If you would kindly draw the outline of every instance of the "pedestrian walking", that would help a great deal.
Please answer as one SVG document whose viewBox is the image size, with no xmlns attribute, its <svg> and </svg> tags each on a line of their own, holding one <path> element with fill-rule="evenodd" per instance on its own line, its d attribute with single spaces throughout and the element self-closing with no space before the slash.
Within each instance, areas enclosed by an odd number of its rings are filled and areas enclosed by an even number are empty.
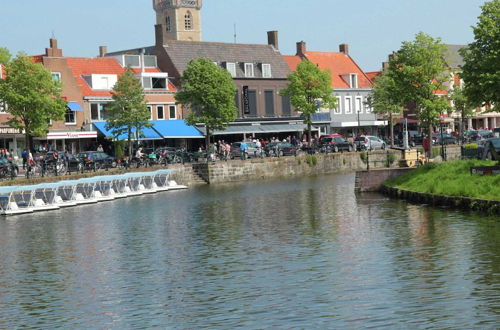
<svg viewBox="0 0 500 330">
<path fill-rule="evenodd" d="M 26 149 L 23 149 L 21 156 L 22 156 L 23 170 L 27 169 L 26 168 L 26 167 L 28 160 L 28 153 Z"/>
</svg>

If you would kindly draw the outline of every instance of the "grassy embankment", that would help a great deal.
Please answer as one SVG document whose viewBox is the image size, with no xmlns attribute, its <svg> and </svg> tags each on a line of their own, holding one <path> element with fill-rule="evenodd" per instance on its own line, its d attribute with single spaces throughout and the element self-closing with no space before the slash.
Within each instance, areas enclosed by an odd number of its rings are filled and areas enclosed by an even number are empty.
<svg viewBox="0 0 500 330">
<path fill-rule="evenodd" d="M 393 187 L 416 192 L 437 194 L 438 195 L 475 198 L 500 201 L 500 175 L 489 175 L 483 176 L 470 174 L 470 166 L 490 166 L 496 163 L 492 161 L 466 160 L 454 161 L 436 164 L 430 163 L 404 175 L 389 181 L 384 184 Z"/>
</svg>

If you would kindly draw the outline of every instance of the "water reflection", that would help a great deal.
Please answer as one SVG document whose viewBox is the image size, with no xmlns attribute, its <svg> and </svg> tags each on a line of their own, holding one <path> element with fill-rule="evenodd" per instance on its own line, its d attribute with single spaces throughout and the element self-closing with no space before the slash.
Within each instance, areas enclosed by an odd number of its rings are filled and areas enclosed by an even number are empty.
<svg viewBox="0 0 500 330">
<path fill-rule="evenodd" d="M 476 215 L 412 205 L 376 194 L 354 195 L 352 174 L 335 176 L 202 187 L 187 191 L 140 197 L 42 214 L 6 219 L 0 223 L 0 327 L 65 327 L 142 328 L 161 327 L 184 328 L 213 327 L 284 328 L 397 327 L 495 327 L 500 314 L 500 255 L 499 246 L 500 226 L 497 220 Z"/>
</svg>

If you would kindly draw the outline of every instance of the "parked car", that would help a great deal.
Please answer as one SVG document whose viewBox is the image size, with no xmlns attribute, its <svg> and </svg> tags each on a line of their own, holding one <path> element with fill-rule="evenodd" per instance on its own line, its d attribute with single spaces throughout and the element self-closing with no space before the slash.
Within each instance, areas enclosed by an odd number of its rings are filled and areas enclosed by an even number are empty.
<svg viewBox="0 0 500 330">
<path fill-rule="evenodd" d="M 386 142 L 379 138 L 375 136 L 359 136 L 355 138 L 354 143 L 356 147 L 357 150 L 378 150 L 376 149 L 384 150 L 386 147 Z"/>
<path fill-rule="evenodd" d="M 500 160 L 500 138 L 491 138 L 485 140 L 480 144 L 478 146 L 481 150 L 479 154 L 480 159 L 487 160 Z"/>
<path fill-rule="evenodd" d="M 260 157 L 262 152 L 260 148 L 258 148 L 256 143 L 254 142 L 245 142 L 247 146 L 246 152 L 247 156 L 247 158 L 253 158 Z M 231 144 L 231 152 L 230 156 L 232 159 L 240 157 L 241 153 L 240 147 L 242 142 L 236 142 Z"/>
<path fill-rule="evenodd" d="M 336 133 L 332 134 L 327 134 L 321 135 L 319 139 L 318 138 L 318 143 L 321 144 L 323 140 L 323 139 L 328 138 L 339 137 L 343 138 L 343 135 Z"/>
<path fill-rule="evenodd" d="M 457 143 L 457 139 L 453 136 L 451 134 L 443 133 L 444 134 L 438 133 L 436 133 L 432 135 L 433 144 L 435 145 L 439 145 L 443 144 L 447 145 L 451 144 L 455 144 Z M 442 139 L 443 143 L 441 141 Z"/>
<path fill-rule="evenodd" d="M 478 141 L 486 139 L 495 137 L 493 133 L 487 130 L 471 130 L 473 131 L 468 131 L 466 135 L 467 140 L 472 141 Z"/>
<path fill-rule="evenodd" d="M 351 152 L 355 150 L 353 143 L 349 142 L 343 138 L 341 137 L 325 137 L 321 139 L 320 146 L 321 149 L 326 151 L 327 152 L 332 152 L 347 151 Z"/>
<path fill-rule="evenodd" d="M 270 142 L 265 145 L 264 151 L 266 155 L 267 156 L 269 157 L 294 156 L 299 152 L 299 147 L 295 146 L 290 143 L 286 142 Z"/>
<path fill-rule="evenodd" d="M 118 165 L 115 157 L 109 155 L 103 152 L 93 151 L 85 151 L 87 152 L 82 152 L 75 155 L 68 160 L 68 170 L 73 171 L 96 170 L 104 168 L 114 168 Z"/>
</svg>

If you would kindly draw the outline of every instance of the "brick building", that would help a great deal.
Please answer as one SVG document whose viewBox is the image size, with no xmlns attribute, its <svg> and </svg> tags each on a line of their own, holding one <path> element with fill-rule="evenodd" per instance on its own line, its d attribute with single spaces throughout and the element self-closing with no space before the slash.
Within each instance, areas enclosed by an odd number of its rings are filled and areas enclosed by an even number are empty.
<svg viewBox="0 0 500 330">
<path fill-rule="evenodd" d="M 339 47 L 339 52 L 330 52 L 308 51 L 305 41 L 297 42 L 296 55 L 284 57 L 291 70 L 295 70 L 298 64 L 303 60 L 307 60 L 315 64 L 323 70 L 329 70 L 331 74 L 333 93 L 337 99 L 337 109 L 319 109 L 318 113 L 313 116 L 313 123 L 321 128 L 321 133 L 340 133 L 346 135 L 352 135 L 360 133 L 369 134 L 377 134 L 378 128 L 387 124 L 387 122 L 382 120 L 378 120 L 376 115 L 366 103 L 368 97 L 372 91 L 372 81 L 364 71 L 358 66 L 349 53 L 349 48 L 347 44 L 341 44 Z"/>
</svg>

